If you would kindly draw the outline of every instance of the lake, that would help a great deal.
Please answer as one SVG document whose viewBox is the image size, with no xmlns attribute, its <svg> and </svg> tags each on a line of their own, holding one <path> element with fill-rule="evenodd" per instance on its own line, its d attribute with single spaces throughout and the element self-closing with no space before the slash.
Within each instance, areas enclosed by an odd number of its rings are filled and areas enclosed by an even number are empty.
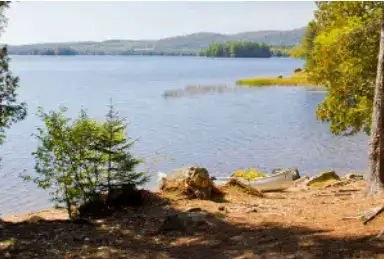
<svg viewBox="0 0 384 259">
<path fill-rule="evenodd" d="M 267 171 L 281 167 L 298 167 L 301 175 L 312 175 L 322 170 L 333 169 L 341 173 L 349 171 L 365 171 L 367 167 L 368 137 L 362 134 L 351 137 L 336 137 L 329 133 L 328 126 L 316 120 L 315 111 L 317 105 L 324 99 L 325 93 L 309 91 L 301 87 L 242 88 L 238 91 L 165 99 L 162 95 L 165 90 L 181 89 L 188 85 L 226 85 L 232 87 L 237 79 L 259 76 L 289 75 L 295 68 L 302 67 L 304 61 L 285 58 L 255 59 L 212 59 L 201 57 L 114 56 L 74 56 L 70 57 L 28 56 L 13 56 L 11 64 L 12 71 L 21 78 L 20 99 L 27 101 L 29 113 L 26 120 L 13 126 L 7 133 L 6 143 L 1 148 L 2 166 L 0 170 L 0 216 L 44 209 L 52 206 L 47 192 L 40 190 L 32 183 L 23 182 L 18 175 L 25 170 L 33 174 L 34 161 L 31 155 L 37 144 L 31 135 L 41 123 L 35 115 L 38 105 L 47 110 L 56 109 L 61 105 L 68 106 L 68 116 L 76 116 L 80 108 L 87 108 L 90 116 L 102 120 L 111 98 L 122 116 L 129 121 L 128 135 L 138 140 L 133 149 L 133 153 L 146 158 L 151 162 L 157 156 L 173 159 L 163 160 L 157 165 L 150 163 L 149 169 L 152 173 L 158 171 L 168 172 L 174 168 L 196 164 L 207 167 L 212 175 L 225 176 L 236 169 L 254 167 Z M 148 186 L 153 189 L 156 184 L 156 176 Z"/>
</svg>

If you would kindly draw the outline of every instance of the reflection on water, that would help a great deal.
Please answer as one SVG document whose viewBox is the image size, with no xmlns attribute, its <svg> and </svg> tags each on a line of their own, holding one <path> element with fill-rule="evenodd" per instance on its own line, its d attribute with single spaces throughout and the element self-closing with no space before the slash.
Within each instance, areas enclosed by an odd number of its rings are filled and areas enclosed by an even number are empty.
<svg viewBox="0 0 384 259">
<path fill-rule="evenodd" d="M 351 137 L 337 137 L 330 134 L 327 125 L 316 120 L 315 111 L 317 104 L 323 100 L 325 94 L 310 91 L 301 87 L 280 87 L 244 88 L 240 91 L 224 91 L 220 94 L 192 95 L 182 98 L 163 98 L 162 94 L 168 89 L 183 89 L 186 85 L 199 86 L 226 86 L 233 89 L 235 81 L 241 78 L 287 74 L 302 65 L 302 61 L 282 58 L 260 59 L 210 59 L 198 57 L 83 57 L 49 57 L 14 57 L 11 68 L 21 77 L 20 97 L 28 102 L 29 118 L 14 126 L 7 134 L 7 142 L 1 148 L 2 163 L 0 197 L 0 213 L 7 214 L 42 209 L 51 206 L 47 193 L 36 188 L 34 184 L 23 182 L 18 176 L 24 169 L 33 173 L 34 162 L 31 155 L 37 144 L 31 136 L 39 122 L 34 114 L 38 106 L 43 106 L 46 110 L 55 109 L 63 103 L 69 107 L 68 116 L 75 116 L 82 106 L 87 108 L 90 116 L 102 120 L 111 97 L 122 116 L 129 120 L 129 136 L 140 139 L 133 149 L 134 153 L 153 161 L 156 152 L 165 157 L 174 158 L 149 167 L 151 172 L 168 172 L 174 168 L 195 164 L 207 167 L 213 175 L 225 176 L 237 169 L 255 167 L 267 172 L 279 167 L 298 167 L 301 174 L 311 175 L 321 170 L 334 169 L 341 172 L 366 170 L 367 162 L 367 137 L 362 134 Z M 154 187 L 158 178 L 154 177 L 149 186 Z"/>
</svg>

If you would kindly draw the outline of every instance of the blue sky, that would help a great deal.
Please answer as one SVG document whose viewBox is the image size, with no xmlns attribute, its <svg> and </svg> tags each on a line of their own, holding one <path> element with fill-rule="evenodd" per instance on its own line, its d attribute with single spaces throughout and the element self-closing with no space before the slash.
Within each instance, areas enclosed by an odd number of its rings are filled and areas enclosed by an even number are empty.
<svg viewBox="0 0 384 259">
<path fill-rule="evenodd" d="M 101 41 L 111 39 L 156 39 L 198 32 L 234 33 L 247 31 L 264 30 L 286 30 L 305 26 L 313 16 L 314 2 L 114 2 L 13 2 L 6 14 L 9 19 L 8 26 L 1 38 L 1 43 L 16 44 L 51 42 L 84 41 L 88 40 L 95 41 Z"/>
</svg>

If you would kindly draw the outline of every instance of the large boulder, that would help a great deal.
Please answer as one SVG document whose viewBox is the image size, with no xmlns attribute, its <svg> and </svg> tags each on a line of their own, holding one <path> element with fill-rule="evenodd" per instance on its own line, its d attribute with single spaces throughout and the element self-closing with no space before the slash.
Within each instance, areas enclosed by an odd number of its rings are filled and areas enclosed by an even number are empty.
<svg viewBox="0 0 384 259">
<path fill-rule="evenodd" d="M 339 176 L 333 171 L 324 171 L 326 172 L 322 172 L 315 176 L 309 179 L 308 183 L 307 181 L 307 186 L 316 187 L 324 187 L 339 181 L 341 180 Z"/>
<path fill-rule="evenodd" d="M 174 170 L 172 173 L 165 178 L 163 178 L 160 187 L 161 190 L 167 192 L 178 191 L 182 192 L 191 198 L 204 199 L 209 199 L 212 197 L 212 193 L 215 188 L 214 184 L 209 175 L 207 169 L 197 166 L 192 166 L 190 167 L 186 167 Z"/>
<path fill-rule="evenodd" d="M 274 174 L 287 173 L 292 176 L 292 180 L 294 181 L 300 178 L 300 176 L 299 172 L 297 168 L 280 168 L 272 170 L 271 174 L 274 175 Z"/>
</svg>

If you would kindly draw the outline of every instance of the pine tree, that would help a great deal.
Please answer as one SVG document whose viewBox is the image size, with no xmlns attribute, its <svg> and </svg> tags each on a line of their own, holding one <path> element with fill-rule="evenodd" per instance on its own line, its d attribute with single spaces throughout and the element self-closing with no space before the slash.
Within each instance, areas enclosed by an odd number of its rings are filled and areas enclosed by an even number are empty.
<svg viewBox="0 0 384 259">
<path fill-rule="evenodd" d="M 113 188 L 120 188 L 124 185 L 140 185 L 148 181 L 148 177 L 143 173 L 134 172 L 135 167 L 143 161 L 132 156 L 130 149 L 135 142 L 126 137 L 127 125 L 124 120 L 120 118 L 118 113 L 110 103 L 108 112 L 106 115 L 106 120 L 103 125 L 103 130 L 98 147 L 99 151 L 105 155 L 105 169 L 108 194 Z"/>
</svg>

